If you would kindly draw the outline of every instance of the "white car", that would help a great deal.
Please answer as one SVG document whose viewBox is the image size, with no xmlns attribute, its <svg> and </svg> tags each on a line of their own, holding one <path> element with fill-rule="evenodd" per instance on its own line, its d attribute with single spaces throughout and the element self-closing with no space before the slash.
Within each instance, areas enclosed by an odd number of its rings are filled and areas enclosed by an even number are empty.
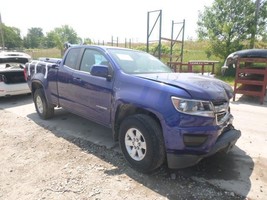
<svg viewBox="0 0 267 200">
<path fill-rule="evenodd" d="M 31 92 L 28 85 L 25 80 L 24 75 L 24 71 L 25 63 L 30 62 L 31 58 L 28 54 L 20 52 L 14 52 L 2 51 L 4 52 L 0 52 L 0 97 L 4 97 L 7 96 L 24 94 L 31 93 Z"/>
</svg>

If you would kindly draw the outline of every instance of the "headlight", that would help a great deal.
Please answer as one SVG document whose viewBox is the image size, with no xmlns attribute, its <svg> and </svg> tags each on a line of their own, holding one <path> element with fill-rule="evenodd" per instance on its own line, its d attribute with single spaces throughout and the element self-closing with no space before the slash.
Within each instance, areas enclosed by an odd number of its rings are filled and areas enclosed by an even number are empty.
<svg viewBox="0 0 267 200">
<path fill-rule="evenodd" d="M 204 116 L 209 117 L 213 117 L 215 116 L 214 111 L 214 107 L 212 103 L 208 101 L 192 100 L 179 98 L 177 97 L 171 97 L 172 102 L 177 111 L 188 114 L 193 115 Z"/>
</svg>

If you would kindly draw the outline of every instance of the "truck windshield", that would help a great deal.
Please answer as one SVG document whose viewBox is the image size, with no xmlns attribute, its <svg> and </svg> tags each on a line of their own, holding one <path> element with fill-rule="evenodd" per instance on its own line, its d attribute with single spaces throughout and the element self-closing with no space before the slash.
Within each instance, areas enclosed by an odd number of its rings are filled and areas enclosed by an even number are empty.
<svg viewBox="0 0 267 200">
<path fill-rule="evenodd" d="M 147 53 L 141 51 L 137 51 L 124 49 L 110 49 L 108 50 L 114 59 L 120 67 L 125 73 L 132 74 L 154 73 L 171 73 L 172 71 L 171 69 L 159 60 L 153 56 Z"/>
</svg>

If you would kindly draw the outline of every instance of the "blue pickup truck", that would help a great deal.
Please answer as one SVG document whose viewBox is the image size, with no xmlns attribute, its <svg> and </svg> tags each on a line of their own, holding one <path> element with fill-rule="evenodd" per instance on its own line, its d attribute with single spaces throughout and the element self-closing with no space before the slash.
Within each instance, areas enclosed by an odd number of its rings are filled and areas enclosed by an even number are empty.
<svg viewBox="0 0 267 200">
<path fill-rule="evenodd" d="M 47 119 L 53 116 L 55 107 L 61 107 L 71 112 L 112 129 L 114 140 L 119 142 L 121 150 L 125 158 L 134 169 L 144 173 L 151 173 L 160 167 L 163 163 L 167 162 L 168 167 L 174 169 L 188 167 L 196 164 L 202 159 L 220 151 L 227 152 L 233 147 L 242 133 L 232 126 L 233 117 L 230 112 L 230 100 L 232 96 L 232 88 L 225 83 L 215 78 L 191 73 L 175 73 L 167 66 L 150 54 L 140 51 L 114 47 L 78 45 L 68 48 L 62 59 L 43 58 L 26 64 L 25 71 L 25 77 L 32 92 L 33 100 L 37 112 L 42 119 Z"/>
</svg>

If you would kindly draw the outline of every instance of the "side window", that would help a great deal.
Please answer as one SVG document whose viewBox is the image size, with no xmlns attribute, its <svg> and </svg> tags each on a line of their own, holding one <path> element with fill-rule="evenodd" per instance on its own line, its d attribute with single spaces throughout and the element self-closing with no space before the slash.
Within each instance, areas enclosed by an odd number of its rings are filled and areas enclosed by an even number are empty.
<svg viewBox="0 0 267 200">
<path fill-rule="evenodd" d="M 90 72 L 92 66 L 96 64 L 99 65 L 108 65 L 108 61 L 104 56 L 104 55 L 99 52 L 95 50 L 90 49 L 86 49 L 83 55 L 80 68 L 81 71 Z"/>
<path fill-rule="evenodd" d="M 80 50 L 80 48 L 73 48 L 75 49 L 70 49 L 66 57 L 64 65 L 65 65 L 69 67 L 75 69 L 76 67 L 77 61 L 79 56 Z"/>
</svg>

